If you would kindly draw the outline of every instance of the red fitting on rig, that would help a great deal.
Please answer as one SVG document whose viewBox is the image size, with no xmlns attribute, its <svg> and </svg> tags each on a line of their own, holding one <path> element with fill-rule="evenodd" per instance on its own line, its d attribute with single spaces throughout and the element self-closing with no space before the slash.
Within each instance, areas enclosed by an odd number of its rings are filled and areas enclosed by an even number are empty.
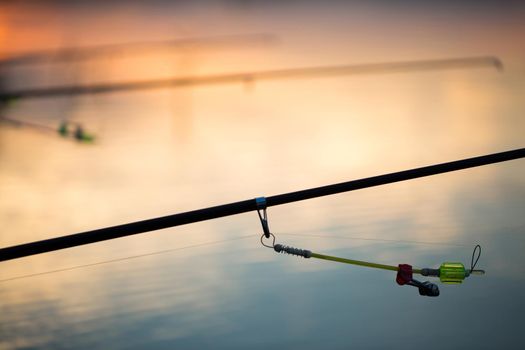
<svg viewBox="0 0 525 350">
<path fill-rule="evenodd" d="M 412 266 L 408 264 L 399 264 L 398 267 L 399 267 L 398 272 L 396 278 L 396 282 L 400 285 L 404 285 L 412 281 L 413 277 L 413 273 Z"/>
</svg>

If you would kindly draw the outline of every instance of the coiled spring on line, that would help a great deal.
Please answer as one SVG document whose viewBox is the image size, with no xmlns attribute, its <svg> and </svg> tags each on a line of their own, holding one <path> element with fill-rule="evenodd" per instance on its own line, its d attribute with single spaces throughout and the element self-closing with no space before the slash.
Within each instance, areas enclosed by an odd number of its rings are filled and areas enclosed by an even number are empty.
<svg viewBox="0 0 525 350">
<path fill-rule="evenodd" d="M 279 244 L 275 244 L 274 246 L 274 250 L 278 253 L 284 253 L 292 255 L 301 256 L 305 258 L 310 258 L 312 254 L 312 252 L 308 250 L 301 249 L 283 245 Z"/>
</svg>

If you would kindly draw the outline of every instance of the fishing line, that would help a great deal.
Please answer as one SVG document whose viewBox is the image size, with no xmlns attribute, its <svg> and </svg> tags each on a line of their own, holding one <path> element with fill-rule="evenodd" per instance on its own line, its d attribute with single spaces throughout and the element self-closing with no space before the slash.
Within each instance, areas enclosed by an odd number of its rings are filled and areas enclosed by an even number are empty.
<svg viewBox="0 0 525 350">
<path fill-rule="evenodd" d="M 481 255 L 481 247 L 478 243 L 478 245 L 476 245 L 473 251 L 471 261 L 471 266 L 470 270 L 471 274 L 474 270 L 477 264 Z M 476 259 L 475 258 L 476 251 L 478 253 Z"/>
<path fill-rule="evenodd" d="M 296 236 L 300 237 L 321 238 L 326 238 L 355 240 L 372 241 L 390 243 L 414 244 L 425 245 L 440 245 L 445 246 L 464 247 L 468 245 L 462 244 L 439 242 L 418 241 L 404 240 L 383 239 L 375 238 L 369 238 L 350 236 L 345 236 L 323 235 L 319 234 L 319 235 L 310 234 L 294 233 L 279 233 L 279 235 Z"/>
<path fill-rule="evenodd" d="M 39 276 L 74 270 L 101 265 L 124 261 L 145 257 L 170 253 L 176 251 L 184 250 L 233 241 L 245 239 L 253 236 L 252 234 L 233 238 L 203 243 L 152 252 L 108 260 L 85 264 L 53 270 L 47 271 L 12 277 L 4 279 L 0 279 L 0 283 L 16 280 Z M 336 236 L 326 235 L 316 235 L 296 233 L 281 233 L 280 231 L 279 235 L 295 236 L 302 237 L 327 238 L 374 241 L 393 243 L 408 243 L 413 244 L 436 245 L 465 246 L 467 245 L 461 245 L 445 243 L 433 242 L 409 241 L 368 238 Z M 476 263 L 471 264 L 471 270 L 473 270 L 479 258 L 479 254 Z M 269 248 L 263 241 L 262 243 Z M 270 235 L 274 237 L 276 237 L 272 234 Z"/>
<path fill-rule="evenodd" d="M 16 119 L 10 118 L 4 116 L 0 116 L 0 122 L 3 122 L 8 123 L 17 127 L 26 127 L 34 129 L 40 131 L 42 131 L 50 133 L 56 133 L 57 129 L 47 125 Z"/>
<path fill-rule="evenodd" d="M 185 250 L 195 248 L 212 245 L 249 238 L 253 238 L 253 234 L 227 239 L 190 245 L 188 246 L 180 247 L 169 249 L 151 252 L 142 254 L 134 255 L 108 260 L 99 261 L 97 262 L 79 265 L 58 269 L 11 277 L 4 279 L 0 279 L 0 283 L 16 280 L 24 279 L 39 276 L 74 270 L 107 264 L 141 258 L 145 257 L 158 255 L 170 253 L 177 251 Z"/>
</svg>

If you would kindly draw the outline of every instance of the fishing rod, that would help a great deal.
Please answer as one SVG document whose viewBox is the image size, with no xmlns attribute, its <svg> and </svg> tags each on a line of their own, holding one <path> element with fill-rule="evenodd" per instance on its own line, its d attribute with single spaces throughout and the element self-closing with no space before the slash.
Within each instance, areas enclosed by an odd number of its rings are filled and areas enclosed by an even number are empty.
<svg viewBox="0 0 525 350">
<path fill-rule="evenodd" d="M 76 47 L 68 47 L 52 50 L 43 50 L 30 52 L 0 60 L 0 96 L 5 90 L 2 72 L 2 68 L 31 64 L 67 62 L 86 60 L 92 57 L 110 54 L 117 51 L 162 48 L 183 48 L 201 46 L 209 46 L 269 44 L 279 41 L 275 35 L 268 33 L 250 33 L 234 35 L 219 35 L 150 41 L 142 41 L 94 46 Z M 3 117 L 0 113 L 0 120 L 21 127 L 26 127 L 45 132 L 56 132 L 63 137 L 71 137 L 81 143 L 92 143 L 95 137 L 89 133 L 78 123 L 66 121 L 62 122 L 57 129 L 36 123 Z M 0 97 L 0 112 L 14 103 L 16 99 Z"/>
<path fill-rule="evenodd" d="M 51 62 L 69 62 L 85 60 L 97 56 L 110 54 L 117 51 L 150 49 L 167 47 L 174 48 L 180 48 L 197 46 L 224 45 L 259 44 L 269 44 L 277 42 L 277 37 L 269 33 L 248 33 L 250 34 L 227 35 L 220 35 L 182 38 L 163 40 L 141 41 L 113 44 L 78 47 L 65 47 L 57 49 L 34 51 L 21 54 L 0 60 L 0 65 L 13 66 L 32 64 L 37 64 Z"/>
<path fill-rule="evenodd" d="M 525 147 L 508 151 L 459 160 L 391 173 L 340 183 L 266 197 L 261 197 L 161 217 L 114 226 L 33 242 L 8 247 L 0 248 L 0 261 L 6 261 L 43 253 L 104 241 L 151 231 L 189 224 L 253 211 L 257 211 L 262 224 L 265 238 L 270 238 L 270 231 L 265 210 L 270 207 L 346 192 L 445 173 L 502 162 L 518 159 L 525 157 Z"/>
<path fill-rule="evenodd" d="M 328 76 L 387 73 L 451 69 L 476 68 L 492 67 L 501 70 L 503 66 L 501 61 L 497 57 L 491 56 L 481 56 L 477 57 L 466 57 L 443 59 L 417 60 L 376 63 L 341 65 L 320 66 L 248 72 L 221 74 L 204 76 L 172 77 L 173 78 L 116 83 L 101 83 L 81 85 L 68 85 L 44 88 L 32 88 L 9 91 L 0 91 L 0 102 L 15 101 L 19 99 L 45 98 L 63 96 L 73 96 L 89 94 L 98 94 L 122 91 L 130 91 L 165 88 L 176 88 L 215 84 L 238 83 L 250 83 L 256 81 L 299 78 L 308 78 Z"/>
</svg>

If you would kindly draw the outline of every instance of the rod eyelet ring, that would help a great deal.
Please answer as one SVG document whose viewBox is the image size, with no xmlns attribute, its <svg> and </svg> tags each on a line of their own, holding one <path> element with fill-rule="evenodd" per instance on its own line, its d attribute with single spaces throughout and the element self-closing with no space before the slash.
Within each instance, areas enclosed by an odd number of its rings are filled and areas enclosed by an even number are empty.
<svg viewBox="0 0 525 350">
<path fill-rule="evenodd" d="M 261 236 L 260 240 L 262 245 L 268 248 L 269 248 L 273 249 L 275 245 L 275 237 L 271 232 L 269 235 L 269 238 L 272 238 L 272 242 L 271 245 L 265 244 L 264 242 L 265 234 L 261 235 Z"/>
</svg>

